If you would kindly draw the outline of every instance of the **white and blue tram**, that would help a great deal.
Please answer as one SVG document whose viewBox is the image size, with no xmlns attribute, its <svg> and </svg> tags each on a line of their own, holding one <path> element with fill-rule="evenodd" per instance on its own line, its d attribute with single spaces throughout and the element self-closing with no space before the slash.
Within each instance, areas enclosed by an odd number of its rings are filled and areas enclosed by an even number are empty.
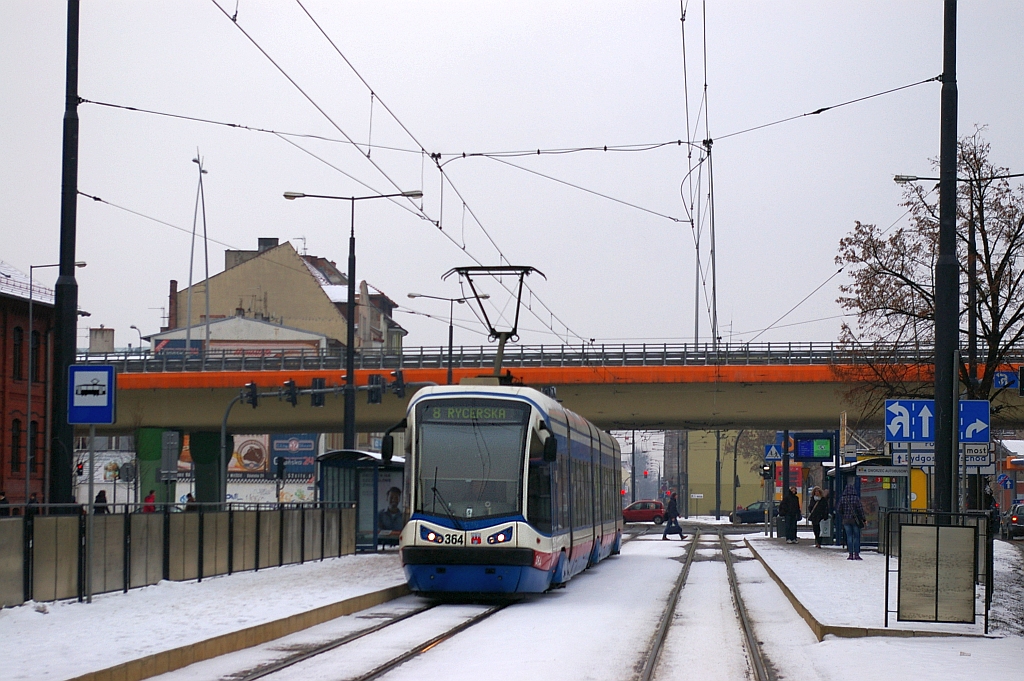
<svg viewBox="0 0 1024 681">
<path fill-rule="evenodd" d="M 406 508 L 412 512 L 400 535 L 401 560 L 410 589 L 421 593 L 506 594 L 542 592 L 564 583 L 589 566 L 619 551 L 622 536 L 620 451 L 616 439 L 537 390 L 521 387 L 460 385 L 429 387 L 418 392 L 410 402 L 406 422 Z"/>
</svg>

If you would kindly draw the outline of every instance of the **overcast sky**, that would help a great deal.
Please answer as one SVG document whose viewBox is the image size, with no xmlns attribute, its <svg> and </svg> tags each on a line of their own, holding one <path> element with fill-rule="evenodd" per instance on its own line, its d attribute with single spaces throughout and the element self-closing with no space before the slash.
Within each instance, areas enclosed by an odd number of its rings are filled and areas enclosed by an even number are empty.
<svg viewBox="0 0 1024 681">
<path fill-rule="evenodd" d="M 502 159 L 636 206 L 614 202 L 485 157 L 456 158 L 443 167 L 463 200 L 447 185 L 441 214 L 439 174 L 426 152 L 448 154 L 639 144 L 704 138 L 701 99 L 704 84 L 702 4 L 690 1 L 685 22 L 688 90 L 684 86 L 679 3 L 322 2 L 301 1 L 378 96 L 371 109 L 371 94 L 296 2 L 217 1 L 142 2 L 84 1 L 81 22 L 80 95 L 85 99 L 263 128 L 380 145 L 368 158 L 349 144 L 255 132 L 86 104 L 81 105 L 79 190 L 191 231 L 196 190 L 196 148 L 204 159 L 209 238 L 239 248 L 255 248 L 257 237 L 274 236 L 345 266 L 349 204 L 318 200 L 284 201 L 283 191 L 345 195 L 423 189 L 423 205 L 370 200 L 357 206 L 358 278 L 368 280 L 400 304 L 442 319 L 395 313 L 413 345 L 446 343 L 447 304 L 406 298 L 407 292 L 459 296 L 458 283 L 440 276 L 454 266 L 500 263 L 495 244 L 512 264 L 535 266 L 548 277 L 532 276 L 521 326 L 523 343 L 694 339 L 694 240 L 679 189 L 689 168 L 685 145 L 633 152 L 587 152 Z M 720 326 L 723 337 L 747 341 L 833 275 L 837 241 L 859 221 L 890 225 L 904 214 L 893 174 L 929 174 L 939 151 L 939 83 L 931 83 L 731 138 L 733 132 L 934 77 L 942 70 L 942 2 L 707 2 L 707 117 L 713 148 Z M 66 7 L 62 2 L 3 0 L 0 27 L 0 258 L 22 269 L 58 259 Z M 188 283 L 189 234 L 82 197 L 78 205 L 79 304 L 92 314 L 87 323 L 117 328 L 117 344 L 138 343 L 131 324 L 156 332 L 170 279 Z M 959 129 L 987 124 L 995 163 L 1022 171 L 1024 93 L 1024 2 L 959 2 Z M 821 321 L 771 329 L 758 341 L 830 341 L 837 336 L 840 274 L 780 323 Z M 455 343 L 486 343 L 481 326 L 463 307 Z M 210 241 L 211 272 L 222 270 L 224 245 Z M 239 29 L 243 29 L 325 113 L 321 113 Z M 498 308 L 511 310 L 502 289 L 484 284 Z M 709 337 L 707 306 L 702 302 L 700 335 Z M 687 136 L 685 92 L 689 93 L 691 126 L 701 128 Z M 56 271 L 41 270 L 39 280 L 52 285 Z M 196 279 L 202 279 L 202 250 L 197 248 Z"/>
</svg>

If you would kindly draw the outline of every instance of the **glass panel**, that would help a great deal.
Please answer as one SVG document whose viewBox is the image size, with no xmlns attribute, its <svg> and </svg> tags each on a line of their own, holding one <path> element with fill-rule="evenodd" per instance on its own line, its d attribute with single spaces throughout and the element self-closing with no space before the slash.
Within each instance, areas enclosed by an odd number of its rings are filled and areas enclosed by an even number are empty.
<svg viewBox="0 0 1024 681">
<path fill-rule="evenodd" d="M 461 518 L 477 518 L 521 512 L 521 488 L 530 406 L 520 402 L 480 399 L 454 399 L 450 400 L 434 400 L 421 404 L 418 409 L 418 443 L 419 453 L 416 482 L 417 488 L 418 511 L 435 514 L 447 512 Z"/>
</svg>

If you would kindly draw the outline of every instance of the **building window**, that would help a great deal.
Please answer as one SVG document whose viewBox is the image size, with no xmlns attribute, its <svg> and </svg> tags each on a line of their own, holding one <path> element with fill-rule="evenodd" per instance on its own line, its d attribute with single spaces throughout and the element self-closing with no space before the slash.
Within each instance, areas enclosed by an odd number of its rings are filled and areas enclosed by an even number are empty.
<svg viewBox="0 0 1024 681">
<path fill-rule="evenodd" d="M 30 429 L 29 433 L 31 438 L 31 442 L 30 446 L 31 452 L 31 458 L 28 464 L 31 474 L 36 474 L 41 452 L 41 440 L 38 421 L 33 420 L 30 425 Z"/>
<path fill-rule="evenodd" d="M 32 381 L 38 383 L 42 382 L 44 364 L 42 351 L 44 346 L 43 345 L 40 332 L 36 331 L 32 331 L 31 336 L 30 367 L 29 373 Z"/>
<path fill-rule="evenodd" d="M 21 421 L 17 419 L 13 419 L 11 427 L 11 455 L 10 460 L 12 473 L 20 471 L 21 435 Z"/>
<path fill-rule="evenodd" d="M 13 353 L 12 360 L 13 370 L 12 377 L 17 380 L 23 379 L 24 333 L 22 327 L 15 327 L 13 331 Z"/>
</svg>

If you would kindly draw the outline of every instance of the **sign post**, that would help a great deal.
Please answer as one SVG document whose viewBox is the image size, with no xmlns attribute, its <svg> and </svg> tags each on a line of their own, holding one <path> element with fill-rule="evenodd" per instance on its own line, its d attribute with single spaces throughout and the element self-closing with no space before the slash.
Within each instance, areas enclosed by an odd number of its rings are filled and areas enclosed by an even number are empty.
<svg viewBox="0 0 1024 681">
<path fill-rule="evenodd" d="M 89 425 L 88 506 L 86 541 L 86 563 L 85 588 L 86 602 L 92 603 L 93 547 L 95 506 L 94 487 L 95 461 L 95 424 L 112 424 L 116 422 L 115 409 L 116 375 L 112 365 L 71 365 L 68 369 L 67 421 L 71 425 Z"/>
</svg>

